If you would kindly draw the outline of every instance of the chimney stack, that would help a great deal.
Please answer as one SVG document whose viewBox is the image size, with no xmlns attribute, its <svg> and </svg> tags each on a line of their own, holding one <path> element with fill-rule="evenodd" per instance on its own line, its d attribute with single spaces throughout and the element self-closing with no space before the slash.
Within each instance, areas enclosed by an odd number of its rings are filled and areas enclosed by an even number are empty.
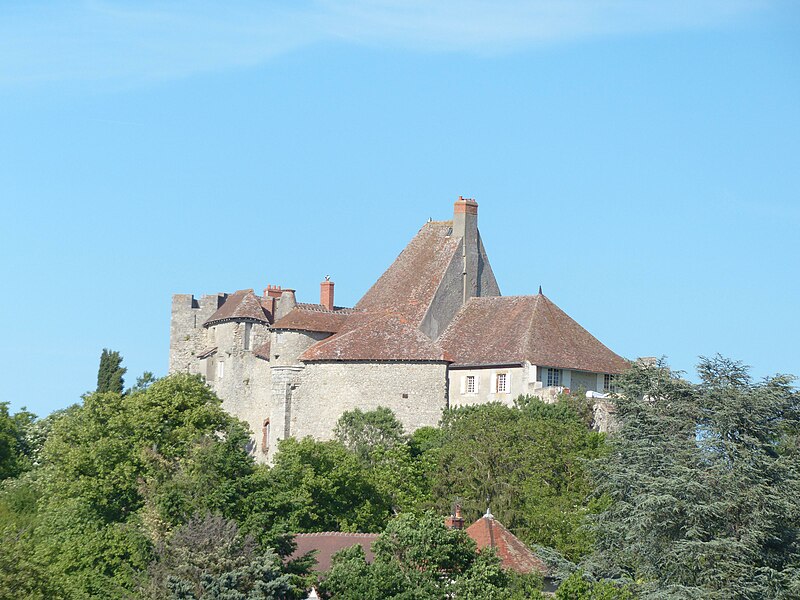
<svg viewBox="0 0 800 600">
<path fill-rule="evenodd" d="M 320 285 L 320 304 L 324 306 L 327 310 L 332 311 L 334 307 L 334 282 L 330 281 L 330 276 L 326 275 L 324 281 Z"/>
<path fill-rule="evenodd" d="M 462 258 L 462 303 L 466 303 L 469 298 L 480 295 L 478 270 L 479 266 L 479 248 L 477 220 L 478 210 L 478 203 L 473 199 L 468 199 L 460 196 L 454 205 L 453 230 L 453 237 L 461 238 Z"/>
<path fill-rule="evenodd" d="M 461 504 L 456 504 L 454 508 L 454 514 L 450 516 L 445 519 L 445 526 L 449 529 L 456 529 L 460 530 L 464 528 L 464 519 L 461 513 Z"/>
</svg>

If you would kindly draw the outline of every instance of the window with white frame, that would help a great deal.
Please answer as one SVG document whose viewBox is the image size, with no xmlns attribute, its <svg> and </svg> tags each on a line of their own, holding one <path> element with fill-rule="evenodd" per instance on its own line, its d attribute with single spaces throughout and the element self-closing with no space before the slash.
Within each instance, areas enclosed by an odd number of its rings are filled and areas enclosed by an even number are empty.
<svg viewBox="0 0 800 600">
<path fill-rule="evenodd" d="M 616 376 L 612 374 L 604 374 L 604 391 L 609 392 L 616 392 Z"/>
<path fill-rule="evenodd" d="M 469 394 L 473 394 L 477 392 L 476 381 L 476 376 L 472 375 L 467 375 L 465 383 L 465 393 Z"/>
<path fill-rule="evenodd" d="M 547 371 L 547 386 L 560 386 L 562 381 L 562 369 L 548 368 Z"/>
<path fill-rule="evenodd" d="M 220 361 L 218 364 L 217 371 L 217 376 L 219 380 L 222 380 L 224 376 L 224 362 Z"/>
<path fill-rule="evenodd" d="M 509 393 L 509 388 L 508 373 L 498 373 L 496 376 L 496 393 L 501 394 Z"/>
</svg>

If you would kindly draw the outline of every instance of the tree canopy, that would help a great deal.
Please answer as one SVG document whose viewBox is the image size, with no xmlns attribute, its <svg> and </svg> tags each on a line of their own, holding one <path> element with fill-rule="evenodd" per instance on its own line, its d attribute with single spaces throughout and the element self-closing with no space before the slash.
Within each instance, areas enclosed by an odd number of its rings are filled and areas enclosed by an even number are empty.
<svg viewBox="0 0 800 600">
<path fill-rule="evenodd" d="M 621 429 L 611 440 L 611 452 L 594 466 L 598 489 L 612 500 L 607 510 L 599 515 L 594 525 L 598 543 L 596 571 L 608 576 L 623 577 L 640 583 L 643 598 L 702 598 L 706 599 L 795 598 L 800 596 L 798 528 L 800 521 L 800 455 L 796 446 L 785 443 L 800 431 L 800 400 L 788 376 L 777 376 L 753 383 L 746 368 L 739 363 L 718 357 L 701 360 L 698 369 L 701 382 L 695 386 L 661 364 L 654 366 L 637 365 L 621 382 L 621 393 L 615 402 Z"/>
<path fill-rule="evenodd" d="M 101 355 L 97 378 L 97 384 L 96 393 L 112 392 L 122 394 L 124 387 L 124 381 L 123 377 L 127 370 L 122 364 L 122 357 L 118 351 L 112 351 L 107 349 L 103 349 Z"/>
</svg>

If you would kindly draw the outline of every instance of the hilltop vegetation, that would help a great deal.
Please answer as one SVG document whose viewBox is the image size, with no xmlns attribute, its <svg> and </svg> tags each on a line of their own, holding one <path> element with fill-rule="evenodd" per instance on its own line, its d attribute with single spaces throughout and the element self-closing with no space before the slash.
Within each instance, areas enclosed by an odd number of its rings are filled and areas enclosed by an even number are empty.
<svg viewBox="0 0 800 600">
<path fill-rule="evenodd" d="M 522 396 L 513 407 L 491 404 L 447 411 L 439 428 L 423 428 L 408 436 L 388 409 L 343 414 L 333 441 L 284 440 L 271 467 L 254 464 L 246 450 L 248 434 L 243 424 L 222 411 L 220 402 L 198 376 L 176 375 L 156 381 L 144 376 L 133 389 L 121 391 L 121 362 L 112 361 L 113 389 L 86 395 L 82 403 L 41 420 L 24 411 L 13 415 L 0 403 L 0 598 L 186 598 L 300 598 L 313 580 L 307 559 L 285 561 L 293 550 L 292 533 L 327 531 L 387 532 L 372 566 L 354 549 L 339 556 L 323 591 L 339 598 L 537 598 L 540 581 L 504 572 L 492 552 L 476 553 L 468 538 L 442 528 L 442 518 L 460 500 L 468 524 L 490 507 L 495 516 L 551 563 L 553 574 L 565 579 L 559 598 L 791 598 L 800 596 L 800 413 L 797 393 L 786 376 L 753 383 L 739 364 L 715 358 L 700 363 L 701 385 L 690 384 L 662 365 L 634 367 L 623 379 L 616 408 L 621 430 L 610 439 L 586 427 L 587 414 L 575 397 L 550 405 Z"/>
</svg>

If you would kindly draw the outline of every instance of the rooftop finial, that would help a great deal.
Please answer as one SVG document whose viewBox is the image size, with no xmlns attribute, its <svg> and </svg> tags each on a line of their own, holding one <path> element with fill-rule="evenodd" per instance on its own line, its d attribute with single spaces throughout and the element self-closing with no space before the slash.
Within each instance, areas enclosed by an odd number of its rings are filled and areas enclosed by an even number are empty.
<svg viewBox="0 0 800 600">
<path fill-rule="evenodd" d="M 542 287 L 543 286 L 539 285 L 538 294 L 541 295 L 542 295 L 543 291 L 542 293 Z"/>
<path fill-rule="evenodd" d="M 487 506 L 487 510 L 485 515 L 483 515 L 483 518 L 490 519 L 494 519 L 494 517 L 489 508 Z"/>
</svg>

